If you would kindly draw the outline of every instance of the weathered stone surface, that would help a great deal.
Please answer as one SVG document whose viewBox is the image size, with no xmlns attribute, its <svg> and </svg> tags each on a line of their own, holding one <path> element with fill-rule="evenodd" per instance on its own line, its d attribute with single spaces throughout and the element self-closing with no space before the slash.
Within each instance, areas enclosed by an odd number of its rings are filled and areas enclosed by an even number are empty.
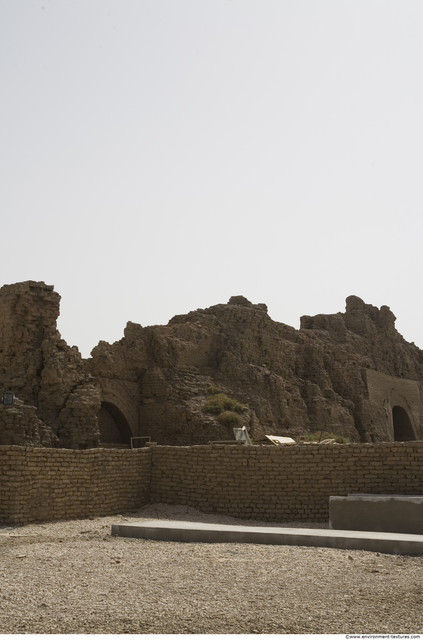
<svg viewBox="0 0 423 640">
<path fill-rule="evenodd" d="M 209 384 L 213 384 L 250 407 L 243 420 L 254 439 L 259 440 L 266 433 L 294 436 L 317 431 L 331 431 L 355 441 L 393 440 L 392 407 L 369 398 L 366 370 L 374 370 L 388 375 L 393 392 L 401 380 L 402 397 L 414 427 L 414 439 L 422 436 L 422 416 L 421 397 L 416 401 L 415 390 L 422 380 L 422 351 L 405 341 L 395 329 L 395 318 L 387 306 L 378 309 L 354 296 L 347 298 L 346 313 L 302 318 L 300 331 L 270 319 L 265 304 L 253 304 L 241 296 L 235 296 L 228 303 L 174 317 L 167 326 L 144 328 L 129 322 L 123 339 L 112 345 L 100 343 L 87 363 L 90 372 L 100 381 L 102 375 L 115 376 L 138 385 L 139 431 L 162 443 L 177 444 L 193 444 L 232 436 L 228 431 L 202 412 Z M 406 379 L 414 381 L 412 409 L 404 394 Z"/>
<path fill-rule="evenodd" d="M 111 345 L 102 341 L 92 352 L 90 359 L 83 361 L 76 347 L 69 348 L 55 329 L 60 297 L 44 283 L 27 282 L 0 288 L 0 391 L 12 390 L 27 403 L 36 406 L 37 417 L 50 427 L 60 446 L 82 448 L 106 444 L 129 445 L 130 437 L 147 435 L 160 444 L 199 444 L 233 437 L 231 430 L 203 411 L 210 386 L 216 387 L 241 403 L 248 405 L 241 417 L 253 440 L 261 440 L 267 434 L 293 437 L 311 432 L 326 431 L 364 442 L 421 439 L 423 435 L 423 351 L 405 341 L 395 329 L 395 317 L 386 305 L 379 309 L 354 296 L 347 297 L 345 313 L 301 317 L 301 330 L 271 320 L 265 304 L 253 304 L 242 296 L 234 296 L 228 302 L 174 317 L 166 326 L 142 327 L 129 321 L 122 339 Z"/>
<path fill-rule="evenodd" d="M 22 401 L 16 400 L 14 406 L 6 406 L 0 403 L 0 445 L 18 445 L 23 446 L 46 447 L 51 448 L 58 445 L 58 440 L 50 428 L 37 417 L 36 412 L 36 407 L 28 405 L 24 405 Z"/>
<path fill-rule="evenodd" d="M 46 435 L 39 441 L 45 446 L 56 445 L 73 448 L 86 448 L 99 445 L 99 433 L 96 415 L 100 406 L 99 388 L 85 371 L 83 361 L 77 347 L 69 347 L 57 331 L 56 323 L 59 312 L 60 297 L 50 286 L 40 282 L 29 281 L 12 285 L 5 285 L 0 290 L 0 395 L 11 389 L 23 402 L 36 407 L 36 417 L 45 426 L 41 429 Z M 34 444 L 38 441 L 35 432 L 25 432 L 24 421 L 16 419 L 15 444 Z M 19 414 L 29 410 L 15 407 Z M 75 397 L 79 403 L 77 409 Z"/>
</svg>

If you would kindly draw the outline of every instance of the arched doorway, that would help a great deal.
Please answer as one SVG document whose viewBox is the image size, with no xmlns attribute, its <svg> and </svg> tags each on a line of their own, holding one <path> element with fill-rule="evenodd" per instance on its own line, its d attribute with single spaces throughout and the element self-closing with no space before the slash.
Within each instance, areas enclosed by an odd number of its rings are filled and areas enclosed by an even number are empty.
<svg viewBox="0 0 423 640">
<path fill-rule="evenodd" d="M 100 438 L 101 444 L 109 445 L 113 444 L 120 445 L 130 445 L 130 440 L 132 433 L 127 420 L 123 414 L 114 404 L 107 402 L 102 402 L 98 415 L 98 424 L 100 432 Z"/>
<path fill-rule="evenodd" d="M 393 407 L 392 411 L 394 434 L 394 441 L 411 441 L 416 439 L 410 418 L 407 412 L 403 407 L 397 405 Z"/>
</svg>

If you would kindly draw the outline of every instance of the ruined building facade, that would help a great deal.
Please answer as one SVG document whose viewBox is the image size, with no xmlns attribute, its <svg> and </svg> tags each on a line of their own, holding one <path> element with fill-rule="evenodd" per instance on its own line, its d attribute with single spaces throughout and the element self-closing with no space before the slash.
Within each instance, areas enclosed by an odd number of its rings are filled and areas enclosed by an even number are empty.
<svg viewBox="0 0 423 640">
<path fill-rule="evenodd" d="M 241 418 L 254 440 L 259 441 L 267 434 L 296 437 L 312 432 L 327 431 L 348 437 L 354 442 L 423 440 L 423 352 L 414 345 L 406 342 L 395 328 L 395 317 L 388 307 L 377 308 L 354 296 L 347 298 L 345 312 L 332 315 L 303 316 L 300 331 L 271 319 L 264 304 L 253 304 L 241 296 L 231 298 L 229 302 L 175 317 L 165 326 L 144 327 L 128 322 L 121 340 L 111 345 L 102 341 L 93 350 L 89 359 L 83 359 L 76 347 L 69 347 L 56 329 L 60 298 L 52 287 L 41 282 L 24 282 L 0 288 L 0 396 L 11 390 L 19 400 L 12 406 L 0 405 L 0 443 L 77 449 L 128 446 L 131 437 L 148 436 L 160 444 L 189 445 L 233 438 L 232 431 L 203 410 L 211 386 L 217 388 L 246 406 Z"/>
</svg>

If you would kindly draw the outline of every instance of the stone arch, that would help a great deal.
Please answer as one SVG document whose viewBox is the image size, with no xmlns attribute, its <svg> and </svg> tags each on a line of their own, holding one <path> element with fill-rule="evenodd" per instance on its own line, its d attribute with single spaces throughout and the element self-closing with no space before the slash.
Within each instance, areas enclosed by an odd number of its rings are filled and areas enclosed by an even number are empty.
<svg viewBox="0 0 423 640">
<path fill-rule="evenodd" d="M 416 435 L 413 428 L 412 422 L 408 413 L 405 408 L 397 404 L 392 409 L 392 415 L 394 435 L 394 441 L 411 441 L 416 440 Z"/>
<path fill-rule="evenodd" d="M 98 414 L 98 422 L 101 435 L 101 442 L 110 444 L 110 440 L 104 440 L 105 436 L 111 437 L 112 433 L 117 437 L 121 436 L 122 440 L 121 444 L 130 444 L 130 437 L 139 435 L 139 396 L 138 385 L 130 382 L 107 378 L 99 377 L 95 380 L 100 384 L 101 394 L 101 408 Z M 119 445 L 119 440 L 114 442 Z"/>
<path fill-rule="evenodd" d="M 132 432 L 129 424 L 124 415 L 117 406 L 110 402 L 103 401 L 97 417 L 100 434 L 100 440 L 102 444 L 109 444 L 130 445 L 130 440 L 132 436 Z"/>
<path fill-rule="evenodd" d="M 375 424 L 380 424 L 380 433 L 391 441 L 417 440 L 423 438 L 423 405 L 419 382 L 415 380 L 394 377 L 374 370 L 366 369 L 367 388 L 369 400 L 374 409 L 375 415 Z M 395 409 L 395 420 L 393 410 L 396 406 L 402 409 Z M 377 416 L 378 409 L 382 409 Z M 397 426 L 394 430 L 394 421 Z M 407 415 L 406 419 L 403 412 Z"/>
</svg>

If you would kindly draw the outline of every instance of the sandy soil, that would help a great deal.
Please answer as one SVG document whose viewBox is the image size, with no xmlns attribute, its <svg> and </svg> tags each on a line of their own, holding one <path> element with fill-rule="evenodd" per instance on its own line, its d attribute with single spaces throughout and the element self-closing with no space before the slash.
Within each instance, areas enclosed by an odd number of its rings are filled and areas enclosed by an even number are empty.
<svg viewBox="0 0 423 640">
<path fill-rule="evenodd" d="M 0 633 L 111 634 L 125 633 L 174 634 L 228 633 L 295 634 L 423 633 L 423 558 L 331 549 L 265 545 L 173 543 L 111 537 L 111 524 L 133 520 L 156 518 L 240 524 L 271 524 L 203 514 L 193 509 L 166 505 L 150 505 L 136 514 L 49 523 L 33 524 L 15 528 L 0 527 Z M 290 523 L 304 528 L 304 523 Z"/>
</svg>

